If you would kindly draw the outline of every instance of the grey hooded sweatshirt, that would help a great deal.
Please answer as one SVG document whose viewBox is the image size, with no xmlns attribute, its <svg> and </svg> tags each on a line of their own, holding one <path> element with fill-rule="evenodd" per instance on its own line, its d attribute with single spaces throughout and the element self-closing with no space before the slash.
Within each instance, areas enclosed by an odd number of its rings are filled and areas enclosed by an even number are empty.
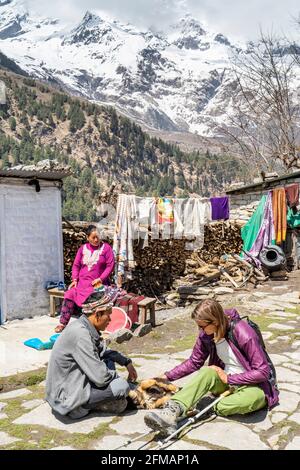
<svg viewBox="0 0 300 470">
<path fill-rule="evenodd" d="M 85 315 L 82 315 L 79 319 L 69 324 L 57 340 L 53 348 L 48 366 L 46 381 L 46 399 L 52 409 L 62 415 L 65 415 L 79 407 L 87 403 L 90 397 L 91 383 L 100 388 L 108 386 L 112 380 L 118 377 L 116 372 L 108 368 L 105 362 L 110 360 L 116 362 L 122 366 L 126 366 L 132 361 L 116 351 L 106 349 L 106 345 L 101 336 Z"/>
</svg>

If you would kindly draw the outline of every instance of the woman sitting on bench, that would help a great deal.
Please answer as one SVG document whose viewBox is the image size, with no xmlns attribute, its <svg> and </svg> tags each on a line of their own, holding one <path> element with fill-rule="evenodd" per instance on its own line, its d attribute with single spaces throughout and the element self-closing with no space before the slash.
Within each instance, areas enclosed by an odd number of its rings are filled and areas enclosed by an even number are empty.
<svg viewBox="0 0 300 470">
<path fill-rule="evenodd" d="M 72 269 L 72 282 L 68 291 L 65 292 L 61 310 L 60 323 L 55 329 L 56 334 L 61 332 L 69 322 L 71 315 L 81 313 L 81 306 L 92 293 L 95 287 L 109 284 L 109 278 L 114 268 L 114 256 L 113 251 L 108 243 L 102 242 L 96 226 L 90 225 L 87 229 L 87 243 L 80 247 L 75 258 Z"/>
</svg>

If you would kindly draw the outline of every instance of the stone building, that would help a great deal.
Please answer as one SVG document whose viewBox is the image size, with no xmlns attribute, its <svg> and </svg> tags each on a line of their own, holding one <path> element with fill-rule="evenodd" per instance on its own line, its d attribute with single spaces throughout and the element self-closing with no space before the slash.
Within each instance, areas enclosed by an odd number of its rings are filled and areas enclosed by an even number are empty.
<svg viewBox="0 0 300 470">
<path fill-rule="evenodd" d="M 0 170 L 0 299 L 1 323 L 10 320 L 42 315 L 49 313 L 49 296 L 44 287 L 46 280 L 63 280 L 63 253 L 61 203 L 61 197 L 62 179 L 70 173 L 63 168 L 55 169 L 47 161 L 34 166 L 21 166 L 5 170 Z"/>
</svg>

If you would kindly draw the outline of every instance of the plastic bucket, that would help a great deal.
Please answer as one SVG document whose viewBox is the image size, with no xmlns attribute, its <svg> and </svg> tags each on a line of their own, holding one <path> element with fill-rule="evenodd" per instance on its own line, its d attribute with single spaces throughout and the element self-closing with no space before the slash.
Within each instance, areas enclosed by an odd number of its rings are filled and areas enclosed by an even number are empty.
<svg viewBox="0 0 300 470">
<path fill-rule="evenodd" d="M 112 310 L 111 316 L 111 320 L 105 331 L 109 333 L 112 333 L 120 329 L 125 328 L 129 329 L 131 326 L 131 322 L 125 311 L 122 308 L 118 307 L 113 307 Z"/>
</svg>

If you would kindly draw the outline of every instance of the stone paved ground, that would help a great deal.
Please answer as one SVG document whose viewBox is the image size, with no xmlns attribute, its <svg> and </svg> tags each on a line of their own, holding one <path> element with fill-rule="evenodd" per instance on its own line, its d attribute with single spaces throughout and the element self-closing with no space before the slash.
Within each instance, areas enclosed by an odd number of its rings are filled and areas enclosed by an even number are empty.
<svg viewBox="0 0 300 470">
<path fill-rule="evenodd" d="M 289 284 L 270 284 L 251 292 L 236 293 L 234 298 L 224 298 L 224 306 L 236 305 L 242 314 L 248 314 L 260 324 L 268 348 L 277 370 L 280 392 L 280 404 L 270 412 L 262 411 L 245 416 L 237 416 L 229 418 L 210 418 L 192 429 L 179 441 L 173 443 L 168 449 L 190 449 L 194 450 L 213 449 L 300 449 L 300 310 L 299 287 L 300 273 L 296 272 Z M 114 449 L 131 439 L 138 438 L 137 441 L 128 445 L 127 449 L 136 449 L 152 437 L 143 420 L 145 411 L 131 411 L 119 416 L 113 416 L 94 413 L 79 421 L 73 421 L 53 415 L 49 407 L 44 401 L 44 382 L 39 384 L 0 394 L 0 449 L 50 449 L 54 450 L 77 449 Z M 188 356 L 195 337 L 194 325 L 189 318 L 190 308 L 169 310 L 171 320 L 166 321 L 164 312 L 159 315 L 165 323 L 147 336 L 116 347 L 130 353 L 141 379 L 157 375 L 170 368 Z M 190 379 L 186 378 L 178 381 L 179 385 Z M 124 374 L 124 370 L 120 369 L 120 374 Z"/>
</svg>

